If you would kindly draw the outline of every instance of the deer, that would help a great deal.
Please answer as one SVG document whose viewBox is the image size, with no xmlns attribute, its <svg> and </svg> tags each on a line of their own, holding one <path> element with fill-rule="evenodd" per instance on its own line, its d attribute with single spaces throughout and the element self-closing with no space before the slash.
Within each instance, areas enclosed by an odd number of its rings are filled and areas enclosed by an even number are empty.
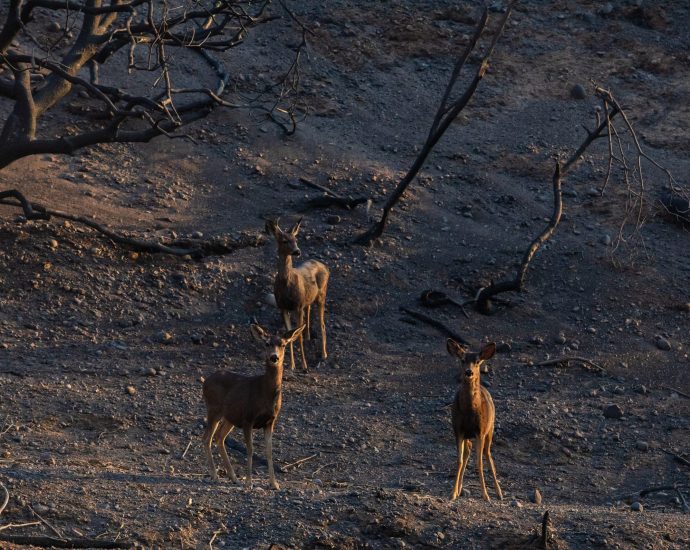
<svg viewBox="0 0 690 550">
<path fill-rule="evenodd" d="M 324 317 L 327 288 L 330 274 L 328 268 L 321 262 L 314 260 L 308 260 L 293 268 L 293 257 L 300 257 L 301 253 L 296 239 L 300 229 L 302 217 L 287 231 L 283 231 L 278 225 L 278 220 L 270 220 L 266 222 L 266 231 L 274 236 L 278 246 L 278 271 L 274 283 L 274 294 L 277 305 L 281 311 L 286 331 L 291 329 L 290 314 L 296 316 L 296 326 L 300 326 L 306 323 L 306 338 L 311 340 L 310 329 L 311 304 L 317 304 L 319 311 L 319 318 L 321 333 L 321 356 L 323 360 L 327 359 L 326 333 Z M 303 335 L 300 335 L 299 341 L 303 370 L 308 370 L 304 348 Z M 292 342 L 290 346 L 291 370 L 296 369 Z"/>
<path fill-rule="evenodd" d="M 465 368 L 451 410 L 453 428 L 457 450 L 457 471 L 451 498 L 452 502 L 461 494 L 464 473 L 472 448 L 472 439 L 475 439 L 477 468 L 483 497 L 486 501 L 490 501 L 484 479 L 482 457 L 486 456 L 492 473 L 494 484 L 499 500 L 504 500 L 497 477 L 491 450 L 495 419 L 495 406 L 488 390 L 480 384 L 480 367 L 483 362 L 488 360 L 495 354 L 496 344 L 492 342 L 484 346 L 478 353 L 469 351 L 450 337 L 447 341 L 447 351 L 452 356 L 458 357 Z"/>
<path fill-rule="evenodd" d="M 258 324 L 251 324 L 250 329 L 253 337 L 265 344 L 265 371 L 263 375 L 247 376 L 222 370 L 215 372 L 203 382 L 203 398 L 207 408 L 207 424 L 203 434 L 203 445 L 213 480 L 217 482 L 218 477 L 211 450 L 214 439 L 218 447 L 228 475 L 234 484 L 238 481 L 227 453 L 224 442 L 229 433 L 236 427 L 242 428 L 247 452 L 247 466 L 246 487 L 251 489 L 252 481 L 253 430 L 264 428 L 265 449 L 268 466 L 269 484 L 273 489 L 280 489 L 275 477 L 272 456 L 272 434 L 282 406 L 282 387 L 283 365 L 286 346 L 299 337 L 304 329 L 304 325 L 281 334 L 272 335 Z"/>
</svg>

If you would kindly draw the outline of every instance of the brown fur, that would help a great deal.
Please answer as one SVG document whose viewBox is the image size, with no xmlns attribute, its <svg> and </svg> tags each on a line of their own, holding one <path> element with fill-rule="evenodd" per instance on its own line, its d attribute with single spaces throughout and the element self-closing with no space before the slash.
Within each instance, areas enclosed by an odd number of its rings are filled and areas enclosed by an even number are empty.
<svg viewBox="0 0 690 550">
<path fill-rule="evenodd" d="M 497 495 L 502 500 L 502 495 L 490 450 L 493 436 L 495 417 L 495 408 L 490 392 L 480 384 L 480 365 L 494 355 L 496 346 L 492 343 L 487 345 L 478 353 L 469 353 L 454 340 L 448 339 L 447 344 L 448 353 L 462 359 L 464 370 L 461 374 L 461 383 L 452 406 L 452 422 L 458 455 L 457 472 L 451 500 L 455 500 L 461 493 L 464 473 L 472 447 L 472 440 L 475 439 L 477 450 L 477 468 L 483 496 L 486 500 L 490 500 L 485 485 L 482 460 L 483 454 L 488 459 Z"/>
<path fill-rule="evenodd" d="M 329 277 L 329 270 L 323 263 L 313 260 L 306 261 L 297 267 L 293 267 L 293 256 L 301 255 L 296 239 L 301 223 L 301 218 L 288 232 L 280 229 L 276 221 L 271 220 L 266 223 L 266 231 L 273 234 L 278 244 L 278 272 L 274 284 L 274 293 L 276 302 L 282 313 L 284 323 L 287 330 L 291 328 L 290 314 L 295 317 L 297 326 L 304 325 L 306 316 L 306 336 L 310 340 L 310 321 L 311 305 L 316 304 L 319 310 L 322 346 L 322 359 L 327 359 L 325 320 L 324 322 L 326 296 Z M 302 363 L 304 370 L 308 368 L 304 351 L 303 336 L 299 340 Z M 291 368 L 295 369 L 294 352 L 290 344 Z"/>
<path fill-rule="evenodd" d="M 218 371 L 205 380 L 203 387 L 203 395 L 207 408 L 207 425 L 203 435 L 203 444 L 214 481 L 218 478 L 211 451 L 212 441 L 216 442 L 231 480 L 236 482 L 236 476 L 225 449 L 224 440 L 235 427 L 242 427 L 247 453 L 247 485 L 251 488 L 253 447 L 252 436 L 252 429 L 264 429 L 270 486 L 277 489 L 272 458 L 272 433 L 282 405 L 282 379 L 285 347 L 302 333 L 304 326 L 285 333 L 282 337 L 270 335 L 258 325 L 251 325 L 252 334 L 266 345 L 265 373 L 257 376 L 247 376 L 225 371 Z"/>
</svg>

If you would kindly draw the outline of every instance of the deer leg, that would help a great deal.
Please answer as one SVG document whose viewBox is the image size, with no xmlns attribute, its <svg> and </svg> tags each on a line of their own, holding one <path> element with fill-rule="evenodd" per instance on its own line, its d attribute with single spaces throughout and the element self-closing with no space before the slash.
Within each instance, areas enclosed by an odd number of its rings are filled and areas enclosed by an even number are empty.
<svg viewBox="0 0 690 550">
<path fill-rule="evenodd" d="M 304 347 L 304 343 L 303 332 L 299 336 L 299 340 L 301 356 L 303 368 L 306 372 L 308 369 Z M 305 308 L 303 307 L 298 310 L 298 317 L 297 326 L 303 326 L 304 322 Z"/>
<path fill-rule="evenodd" d="M 225 440 L 230 432 L 234 429 L 233 425 L 225 421 L 223 421 L 220 428 L 216 434 L 216 442 L 219 448 L 220 453 L 226 467 L 227 473 L 233 483 L 237 482 L 237 479 L 234 470 L 227 453 L 225 446 Z"/>
<path fill-rule="evenodd" d="M 322 359 L 326 360 L 328 356 L 326 348 L 326 333 L 324 316 L 325 314 L 325 294 L 319 302 L 318 301 L 320 320 L 321 335 L 322 347 Z"/>
<path fill-rule="evenodd" d="M 462 477 L 464 462 L 463 458 L 464 446 L 464 442 L 461 436 L 456 435 L 457 457 L 457 465 L 456 476 L 453 490 L 451 496 L 451 501 L 456 499 L 460 493 L 462 489 Z"/>
<path fill-rule="evenodd" d="M 246 425 L 243 429 L 246 449 L 247 453 L 247 470 L 246 485 L 248 489 L 252 489 L 252 462 L 253 456 L 252 425 Z"/>
<path fill-rule="evenodd" d="M 306 336 L 307 340 L 311 340 L 310 323 L 310 317 L 311 305 L 306 306 L 306 330 L 305 328 Z"/>
<path fill-rule="evenodd" d="M 273 463 L 272 452 L 272 443 L 273 425 L 271 424 L 265 428 L 264 433 L 266 454 L 268 466 L 269 480 L 269 484 L 273 489 L 278 490 L 279 486 L 275 478 Z"/>
<path fill-rule="evenodd" d="M 282 312 L 284 324 L 287 331 L 291 330 L 290 314 L 288 310 L 283 310 Z M 295 362 L 294 355 L 293 344 L 291 341 L 290 344 L 291 370 L 295 370 Z"/>
<path fill-rule="evenodd" d="M 476 442 L 477 444 L 477 470 L 483 497 L 486 501 L 490 501 L 490 499 L 486 488 L 483 471 L 483 456 L 484 438 L 480 435 L 479 435 Z"/>
<path fill-rule="evenodd" d="M 492 434 L 488 434 L 486 439 L 485 448 L 485 456 L 487 457 L 492 475 L 496 492 L 498 496 L 499 500 L 503 500 L 502 490 L 501 489 L 497 477 L 493 459 L 492 458 L 491 452 Z"/>
<path fill-rule="evenodd" d="M 219 426 L 222 421 L 209 418 L 208 422 L 202 437 L 204 450 L 206 455 L 212 478 L 214 481 L 218 481 L 218 477 L 212 455 L 211 447 L 214 435 Z"/>
</svg>

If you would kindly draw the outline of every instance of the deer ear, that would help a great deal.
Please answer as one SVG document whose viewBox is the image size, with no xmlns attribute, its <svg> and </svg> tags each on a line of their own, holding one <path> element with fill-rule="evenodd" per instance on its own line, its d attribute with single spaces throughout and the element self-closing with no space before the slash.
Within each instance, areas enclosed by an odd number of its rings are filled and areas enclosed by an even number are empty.
<svg viewBox="0 0 690 550">
<path fill-rule="evenodd" d="M 447 350 L 450 355 L 460 357 L 458 358 L 463 359 L 467 350 L 462 346 L 451 338 L 447 338 Z"/>
<path fill-rule="evenodd" d="M 286 341 L 286 345 L 290 343 L 295 341 L 302 333 L 306 326 L 306 324 L 299 327 L 288 331 L 283 335 L 283 339 Z"/>
<path fill-rule="evenodd" d="M 253 337 L 257 340 L 263 342 L 267 340 L 269 336 L 266 330 L 259 325 L 254 323 L 250 325 L 250 330 Z"/>
<path fill-rule="evenodd" d="M 303 219 L 301 216 L 300 218 L 290 230 L 290 232 L 294 237 L 298 234 Z"/>
<path fill-rule="evenodd" d="M 486 345 L 481 351 L 479 357 L 480 360 L 485 361 L 493 357 L 496 351 L 496 343 L 492 342 Z"/>
<path fill-rule="evenodd" d="M 279 230 L 277 222 L 277 220 L 270 219 L 266 221 L 265 228 L 266 232 L 275 236 Z"/>
</svg>

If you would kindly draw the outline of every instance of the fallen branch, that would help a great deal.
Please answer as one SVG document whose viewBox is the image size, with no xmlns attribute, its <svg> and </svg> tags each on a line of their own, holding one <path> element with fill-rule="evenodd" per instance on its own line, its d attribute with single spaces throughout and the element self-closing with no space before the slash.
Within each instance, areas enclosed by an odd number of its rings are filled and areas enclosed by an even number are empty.
<svg viewBox="0 0 690 550">
<path fill-rule="evenodd" d="M 134 543 L 126 541 L 105 540 L 92 538 L 84 538 L 66 539 L 43 536 L 33 536 L 11 535 L 0 534 L 0 541 L 8 542 L 13 544 L 27 546 L 34 546 L 52 548 L 66 548 L 70 549 L 81 548 L 90 548 L 107 549 L 124 548 L 126 549 L 134 547 Z"/>
<path fill-rule="evenodd" d="M 654 486 L 647 488 L 643 489 L 637 492 L 629 493 L 621 495 L 614 497 L 614 500 L 619 501 L 628 500 L 632 500 L 636 497 L 640 498 L 654 493 L 660 492 L 671 491 L 675 491 L 681 488 L 687 488 L 687 485 L 679 484 L 672 485 Z"/>
<path fill-rule="evenodd" d="M 669 386 L 665 386 L 665 385 L 661 387 L 663 387 L 678 394 L 679 395 L 684 397 L 690 399 L 690 395 L 687 394 L 675 388 Z"/>
<path fill-rule="evenodd" d="M 465 317 L 470 318 L 464 307 L 465 304 L 457 301 L 440 291 L 432 290 L 427 290 L 421 293 L 420 300 L 421 304 L 426 307 L 433 308 L 449 304 L 460 308 Z"/>
<path fill-rule="evenodd" d="M 334 206 L 350 210 L 361 204 L 367 203 L 370 199 L 367 197 L 344 197 L 327 188 L 304 177 L 300 177 L 298 180 L 308 186 L 323 192 L 325 195 L 307 200 L 306 204 L 307 208 L 326 208 Z"/>
<path fill-rule="evenodd" d="M 540 548 L 546 550 L 549 544 L 549 537 L 550 517 L 548 509 L 543 516 L 541 528 L 541 535 L 539 544 Z"/>
<path fill-rule="evenodd" d="M 52 531 L 61 539 L 65 538 L 64 537 L 61 531 L 54 526 L 39 514 L 29 505 L 28 507 L 31 512 L 35 516 Z"/>
<path fill-rule="evenodd" d="M 9 529 L 26 527 L 31 526 L 39 525 L 42 523 L 39 521 L 35 521 L 33 522 L 29 522 L 17 524 L 12 523 L 0 526 L 0 531 L 1 531 Z"/>
<path fill-rule="evenodd" d="M 690 511 L 690 507 L 687 502 L 683 494 L 677 486 L 675 490 L 680 500 L 682 506 L 682 510 L 686 513 Z"/>
<path fill-rule="evenodd" d="M 690 461 L 671 451 L 661 448 L 660 450 L 665 453 L 672 456 L 678 462 L 690 467 Z"/>
<path fill-rule="evenodd" d="M 560 221 L 563 209 L 562 190 L 562 177 L 574 166 L 579 162 L 590 144 L 600 137 L 605 130 L 609 131 L 611 119 L 621 112 L 617 104 L 610 109 L 606 108 L 606 117 L 604 121 L 600 121 L 596 128 L 591 131 L 587 130 L 587 137 L 572 155 L 562 164 L 557 161 L 553 176 L 553 210 L 551 218 L 545 229 L 535 238 L 525 252 L 519 269 L 514 279 L 506 280 L 496 283 L 492 282 L 489 286 L 480 288 L 475 297 L 475 308 L 480 312 L 488 315 L 491 311 L 491 305 L 490 298 L 498 294 L 511 291 L 518 292 L 523 291 L 528 268 L 532 260 L 543 244 L 549 240 L 555 231 Z"/>
<path fill-rule="evenodd" d="M 444 323 L 424 314 L 410 309 L 404 306 L 400 306 L 400 310 L 414 318 L 419 320 L 439 330 L 444 335 L 453 339 L 457 342 L 467 345 L 470 345 L 468 341 L 457 333 L 445 325 Z"/>
<path fill-rule="evenodd" d="M 151 253 L 161 253 L 179 256 L 190 256 L 197 259 L 212 255 L 225 255 L 239 249 L 262 244 L 264 240 L 263 235 L 248 236 L 235 240 L 224 237 L 218 237 L 212 240 L 190 239 L 180 239 L 167 244 L 142 240 L 121 235 L 109 229 L 105 226 L 86 217 L 73 215 L 59 210 L 50 209 L 35 203 L 30 203 L 18 190 L 11 190 L 0 193 L 0 204 L 23 208 L 26 219 L 48 219 L 54 217 L 85 225 L 104 235 L 116 243 L 138 252 Z"/>
<path fill-rule="evenodd" d="M 381 219 L 366 232 L 358 237 L 355 242 L 362 245 L 368 246 L 382 234 L 392 209 L 397 203 L 423 166 L 430 153 L 451 124 L 468 103 L 486 72 L 489 66 L 489 60 L 504 29 L 514 3 L 510 2 L 495 32 L 491 43 L 481 61 L 473 79 L 460 97 L 451 102 L 450 98 L 461 71 L 470 55 L 475 48 L 488 23 L 488 10 L 485 9 L 472 37 L 464 52 L 457 61 L 448 83 L 425 142 L 419 154 L 411 167 L 388 199 L 384 207 Z"/>
<path fill-rule="evenodd" d="M 1 483 L 0 482 L 0 487 L 2 490 L 4 494 L 3 502 L 0 506 L 0 514 L 3 514 L 2 513 L 6 507 L 9 501 L 9 492 L 5 485 Z"/>
<path fill-rule="evenodd" d="M 570 361 L 576 361 L 588 365 L 592 367 L 599 372 L 607 373 L 606 369 L 594 362 L 586 358 L 578 356 L 565 356 L 540 362 L 533 365 L 536 366 L 543 366 L 558 365 L 567 363 Z"/>
<path fill-rule="evenodd" d="M 312 460 L 318 456 L 318 454 L 313 454 L 309 456 L 298 460 L 294 462 L 281 466 L 281 472 L 285 472 L 294 467 L 300 466 L 301 465 L 311 460 Z"/>
</svg>

